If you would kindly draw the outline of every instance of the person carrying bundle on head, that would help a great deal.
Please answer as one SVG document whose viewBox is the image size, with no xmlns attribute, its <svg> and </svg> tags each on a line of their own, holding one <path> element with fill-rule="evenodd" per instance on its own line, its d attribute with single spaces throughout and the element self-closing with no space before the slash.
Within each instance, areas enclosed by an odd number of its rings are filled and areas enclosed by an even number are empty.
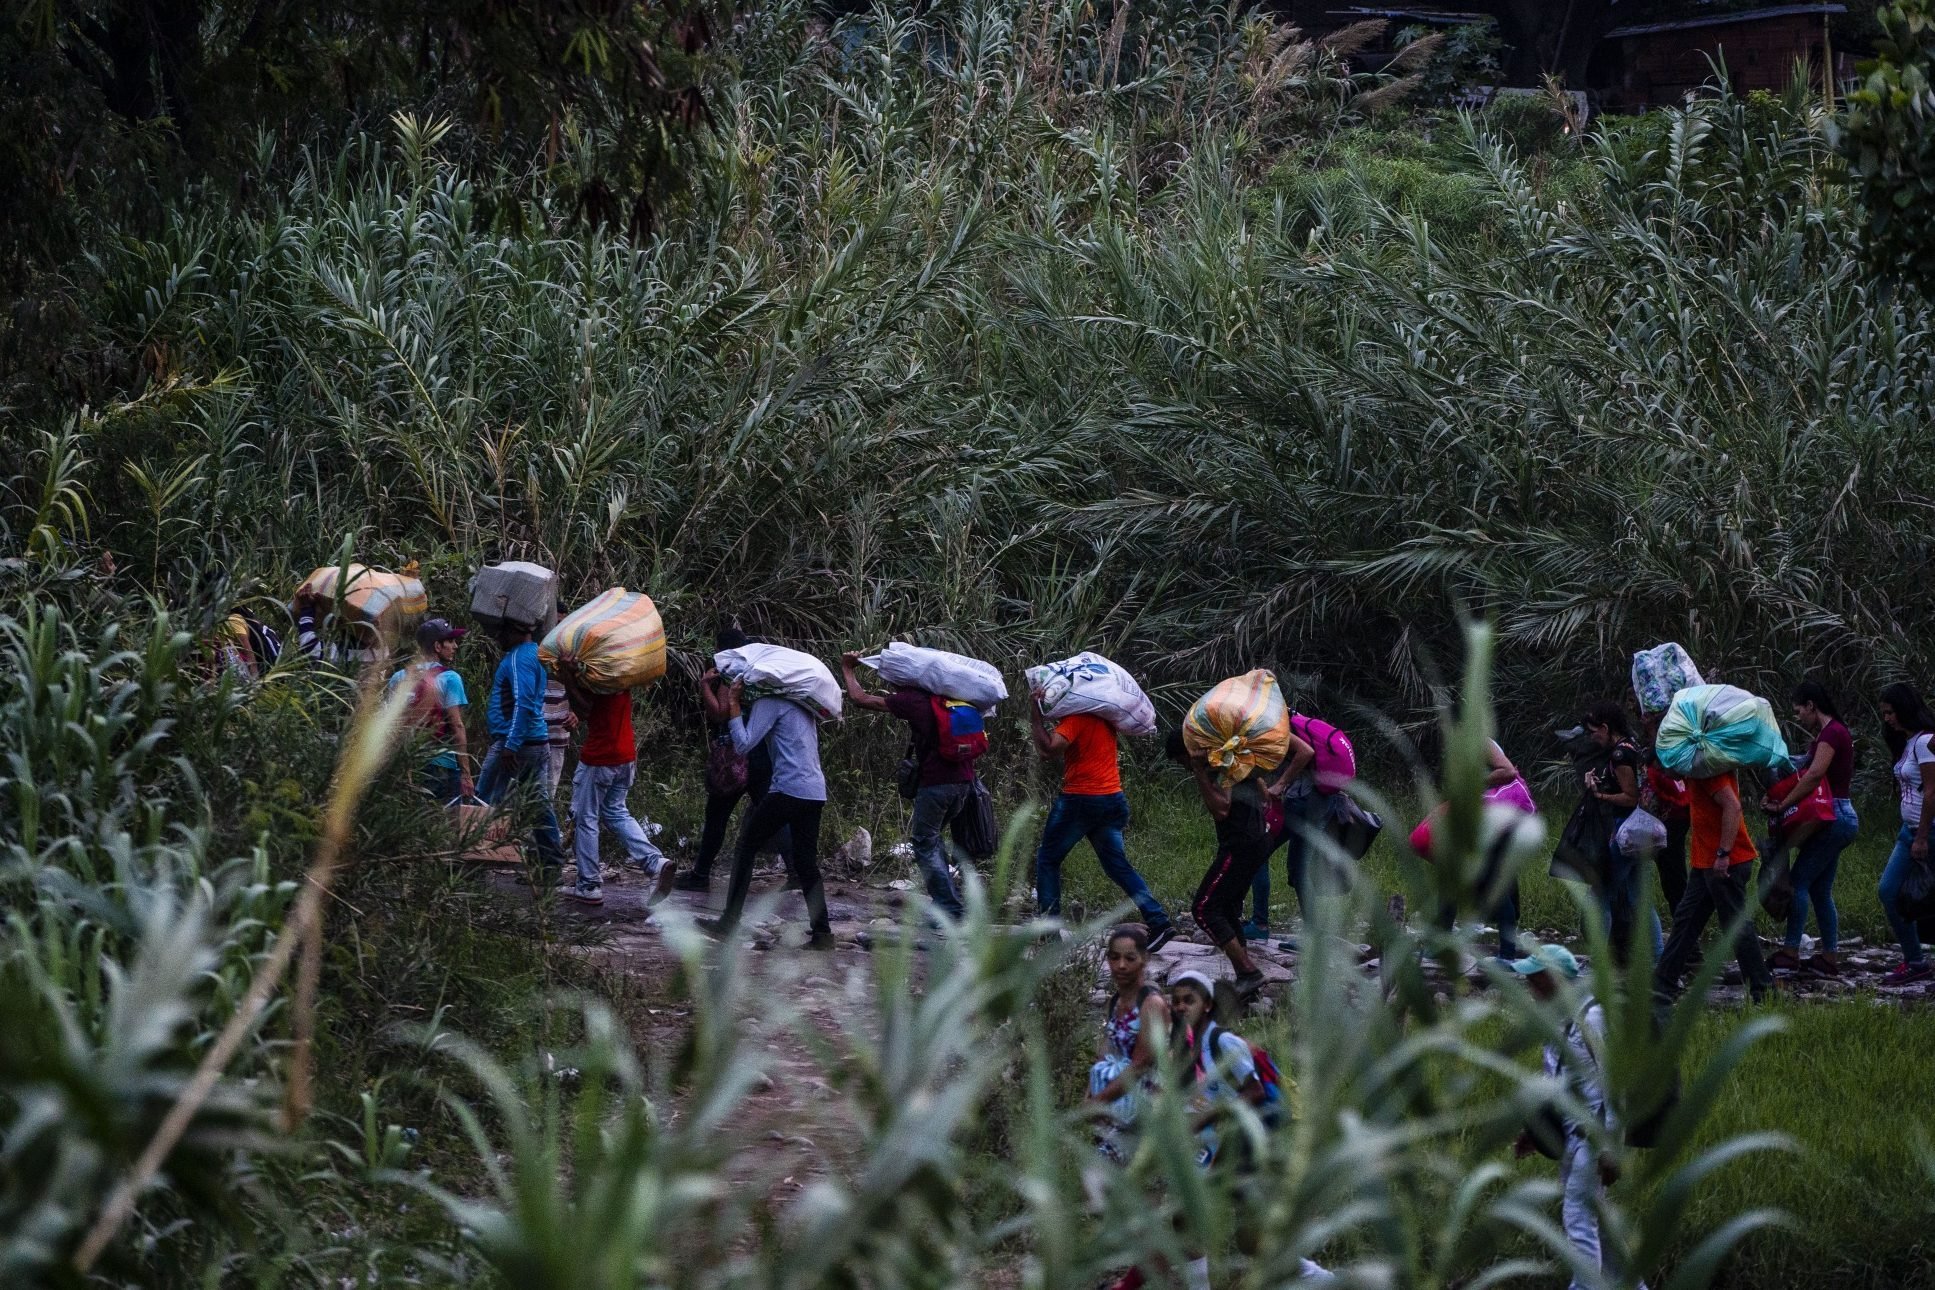
<svg viewBox="0 0 1935 1290">
<path fill-rule="evenodd" d="M 854 671 L 865 660 L 854 650 L 841 657 L 846 696 L 857 708 L 889 714 L 909 727 L 911 747 L 900 791 L 913 802 L 909 839 L 930 899 L 938 911 L 957 921 L 965 911 L 950 870 L 942 831 L 951 829 L 957 834 L 976 803 L 976 763 L 989 747 L 981 713 L 973 702 L 936 692 L 907 681 L 893 681 L 894 689 L 885 696 L 867 691 Z M 923 655 L 960 659 L 937 651 L 917 651 Z M 884 666 L 889 655 L 883 654 L 873 665 Z"/>
<path fill-rule="evenodd" d="M 1043 756 L 1062 760 L 1061 788 L 1045 822 L 1036 857 L 1037 898 L 1040 914 L 1053 917 L 1061 915 L 1061 867 L 1079 840 L 1088 840 L 1104 873 L 1135 904 L 1149 931 L 1148 951 L 1155 952 L 1175 936 L 1176 930 L 1166 911 L 1127 859 L 1124 837 L 1131 813 L 1121 784 L 1117 729 L 1098 714 L 1077 712 L 1050 725 L 1043 712 L 1041 691 L 1031 694 L 1030 713 L 1034 743 Z"/>
<path fill-rule="evenodd" d="M 412 709 L 417 726 L 429 732 L 436 746 L 423 769 L 421 785 L 442 805 L 474 795 L 475 787 L 470 774 L 464 715 L 468 700 L 462 676 L 453 667 L 458 647 L 467 632 L 442 618 L 432 618 L 419 625 L 416 636 L 418 658 L 389 677 L 388 686 L 392 691 L 400 684 L 413 685 Z"/>
</svg>

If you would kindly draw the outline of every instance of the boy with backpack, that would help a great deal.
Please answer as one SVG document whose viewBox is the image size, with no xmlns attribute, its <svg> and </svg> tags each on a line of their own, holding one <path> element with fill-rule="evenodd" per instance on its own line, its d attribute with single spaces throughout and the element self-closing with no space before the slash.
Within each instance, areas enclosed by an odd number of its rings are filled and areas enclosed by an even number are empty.
<svg viewBox="0 0 1935 1290">
<path fill-rule="evenodd" d="M 959 920 L 964 908 L 951 877 L 942 836 L 943 829 L 958 828 L 974 805 L 977 760 L 989 746 L 980 713 L 970 705 L 912 687 L 899 687 L 887 696 L 867 692 L 856 675 L 862 655 L 851 650 L 842 656 L 843 677 L 848 698 L 858 708 L 888 714 L 908 725 L 912 744 L 900 791 L 913 802 L 910 841 L 930 899 L 946 917 Z"/>
<path fill-rule="evenodd" d="M 1587 1127 L 1580 1121 L 1565 1120 L 1558 1158 L 1562 1194 L 1561 1217 L 1565 1234 L 1588 1266 L 1606 1268 L 1598 1219 L 1605 1189 L 1620 1176 L 1616 1159 L 1609 1154 L 1597 1156 Z M 1598 1051 L 1604 1044 L 1606 1023 L 1604 1007 L 1587 992 L 1563 1030 L 1564 1048 L 1548 1043 L 1542 1053 L 1547 1077 L 1564 1080 L 1595 1121 L 1610 1134 L 1619 1131 L 1617 1117 L 1605 1091 Z M 1548 943 L 1512 963 L 1512 971 L 1525 979 L 1532 994 L 1543 1003 L 1560 997 L 1564 982 L 1577 982 L 1582 970 L 1577 958 L 1565 947 Z M 1521 1134 L 1513 1149 L 1520 1158 L 1540 1148 L 1529 1130 Z M 1585 1290 L 1585 1283 L 1574 1276 L 1568 1290 Z M 1643 1280 L 1635 1282 L 1636 1290 L 1648 1290 Z"/>
<path fill-rule="evenodd" d="M 462 678 L 453 665 L 459 643 L 467 633 L 442 618 L 430 618 L 416 632 L 417 657 L 390 677 L 388 687 L 392 690 L 403 683 L 413 686 L 412 715 L 415 725 L 429 733 L 436 748 L 423 767 L 420 785 L 441 804 L 474 795 L 474 786 L 468 767 L 467 737 L 464 722 L 467 695 Z"/>
</svg>

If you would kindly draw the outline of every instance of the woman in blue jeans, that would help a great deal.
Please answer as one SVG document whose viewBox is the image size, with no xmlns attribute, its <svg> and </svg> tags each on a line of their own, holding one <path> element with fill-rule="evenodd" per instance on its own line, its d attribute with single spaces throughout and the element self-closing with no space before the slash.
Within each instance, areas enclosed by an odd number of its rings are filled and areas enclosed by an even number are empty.
<svg viewBox="0 0 1935 1290">
<path fill-rule="evenodd" d="M 1855 758 L 1853 738 L 1827 688 L 1817 681 L 1804 681 L 1795 687 L 1791 696 L 1795 721 L 1814 735 L 1806 752 L 1794 762 L 1801 775 L 1795 786 L 1779 799 L 1766 798 L 1761 805 L 1774 817 L 1807 799 L 1824 780 L 1834 801 L 1835 819 L 1799 846 L 1790 871 L 1792 898 L 1783 946 L 1769 957 L 1769 968 L 1795 970 L 1805 967 L 1823 976 L 1838 976 L 1838 913 L 1832 893 L 1840 856 L 1857 834 L 1858 818 L 1850 795 Z M 1819 951 L 1802 964 L 1800 949 L 1811 904 L 1820 934 Z"/>
<path fill-rule="evenodd" d="M 1893 770 L 1899 792 L 1902 826 L 1879 884 L 1879 898 L 1902 951 L 1903 961 L 1884 978 L 1884 985 L 1900 985 L 1929 979 L 1935 972 L 1928 962 L 1915 920 L 1905 917 L 1900 907 L 1902 886 L 1915 866 L 1929 863 L 1931 812 L 1926 804 L 1935 793 L 1935 714 L 1911 686 L 1898 682 L 1881 690 L 1880 710 L 1893 760 Z"/>
</svg>

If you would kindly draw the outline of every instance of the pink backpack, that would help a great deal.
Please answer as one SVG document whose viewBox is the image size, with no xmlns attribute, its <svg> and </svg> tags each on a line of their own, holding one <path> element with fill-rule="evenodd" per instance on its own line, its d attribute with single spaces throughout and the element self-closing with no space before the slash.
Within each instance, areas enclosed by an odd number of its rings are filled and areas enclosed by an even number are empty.
<svg viewBox="0 0 1935 1290">
<path fill-rule="evenodd" d="M 1353 745 L 1345 733 L 1322 719 L 1294 712 L 1290 719 L 1293 732 L 1315 749 L 1313 769 L 1318 790 L 1326 794 L 1334 794 L 1356 775 L 1356 763 Z"/>
</svg>

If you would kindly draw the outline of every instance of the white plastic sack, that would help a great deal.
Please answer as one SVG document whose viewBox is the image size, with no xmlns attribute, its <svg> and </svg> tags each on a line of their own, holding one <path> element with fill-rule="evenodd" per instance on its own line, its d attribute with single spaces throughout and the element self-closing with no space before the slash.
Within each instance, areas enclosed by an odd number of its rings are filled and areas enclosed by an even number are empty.
<svg viewBox="0 0 1935 1290">
<path fill-rule="evenodd" d="M 768 697 L 784 698 L 801 706 L 821 720 L 836 720 L 841 714 L 842 691 L 828 667 L 814 656 L 787 647 L 758 643 L 716 653 L 713 661 L 720 674 L 742 684 L 747 701 Z"/>
<path fill-rule="evenodd" d="M 1154 734 L 1157 727 L 1154 706 L 1129 672 L 1097 653 L 1084 652 L 1066 660 L 1030 668 L 1026 674 L 1031 691 L 1039 696 L 1044 716 L 1055 719 L 1084 714 L 1095 715 L 1112 724 L 1122 735 L 1143 736 Z"/>
<path fill-rule="evenodd" d="M 1646 859 L 1660 852 L 1667 844 L 1667 831 L 1663 822 L 1644 809 L 1635 809 L 1628 815 L 1614 835 L 1614 843 L 1623 855 L 1637 859 Z"/>
<path fill-rule="evenodd" d="M 1007 687 L 999 669 L 986 662 L 946 651 L 891 641 L 880 654 L 864 658 L 860 661 L 878 671 L 883 680 L 892 685 L 913 687 L 987 711 L 1009 696 Z"/>
</svg>

